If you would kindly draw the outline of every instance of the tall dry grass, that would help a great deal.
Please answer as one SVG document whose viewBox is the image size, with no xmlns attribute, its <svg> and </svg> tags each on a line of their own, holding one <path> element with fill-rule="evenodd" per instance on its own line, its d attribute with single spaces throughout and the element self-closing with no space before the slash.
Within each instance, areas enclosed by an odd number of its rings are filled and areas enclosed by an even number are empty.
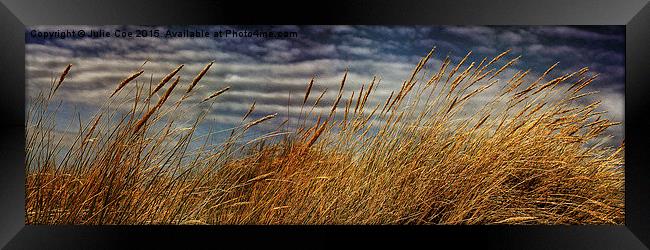
<svg viewBox="0 0 650 250">
<path fill-rule="evenodd" d="M 623 145 L 613 149 L 597 143 L 607 128 L 617 124 L 606 119 L 597 111 L 598 103 L 582 104 L 584 88 L 595 79 L 586 69 L 547 80 L 555 64 L 535 81 L 526 81 L 530 71 L 520 71 L 508 77 L 501 76 L 518 58 L 502 63 L 507 51 L 491 59 L 468 63 L 469 54 L 455 65 L 447 58 L 432 71 L 430 61 L 432 51 L 417 64 L 409 78 L 384 101 L 371 102 L 381 83 L 376 77 L 353 92 L 345 91 L 347 70 L 328 111 L 320 113 L 314 107 L 322 105 L 324 93 L 313 93 L 314 78 L 307 85 L 297 127 L 288 132 L 280 129 L 253 139 L 246 136 L 255 127 L 277 118 L 275 114 L 267 114 L 256 120 L 250 118 L 255 111 L 255 102 L 223 143 L 212 146 L 208 136 L 195 133 L 204 115 L 191 122 L 191 126 L 179 129 L 179 114 L 196 107 L 187 99 L 213 63 L 201 70 L 184 91 L 179 89 L 181 65 L 157 83 L 137 80 L 144 72 L 139 69 L 119 83 L 105 105 L 89 120 L 80 124 L 72 144 L 64 148 L 63 139 L 55 133 L 57 109 L 50 104 L 57 90 L 65 87 L 65 76 L 75 67 L 68 66 L 51 88 L 34 99 L 29 107 L 26 122 L 26 211 L 28 224 L 620 224 L 624 222 Z M 201 100 L 211 102 L 229 91 L 228 86 Z M 130 104 L 130 110 L 124 114 L 113 107 Z M 172 102 L 173 91 L 181 91 L 183 96 Z M 125 91 L 127 85 L 135 85 L 132 92 Z M 199 147 L 191 146 L 195 141 L 204 141 Z"/>
</svg>

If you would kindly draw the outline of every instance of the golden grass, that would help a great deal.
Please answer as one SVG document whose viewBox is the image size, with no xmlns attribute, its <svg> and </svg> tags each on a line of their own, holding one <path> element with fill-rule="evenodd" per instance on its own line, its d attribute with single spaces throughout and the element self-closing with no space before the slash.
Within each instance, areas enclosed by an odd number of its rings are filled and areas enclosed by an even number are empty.
<svg viewBox="0 0 650 250">
<path fill-rule="evenodd" d="M 225 141 L 217 146 L 209 143 L 210 135 L 195 135 L 195 129 L 204 117 L 200 116 L 190 128 L 177 129 L 176 115 L 196 107 L 187 103 L 165 104 L 181 77 L 176 78 L 154 105 L 151 97 L 182 69 L 181 65 L 162 79 L 153 91 L 146 91 L 145 84 L 136 84 L 132 93 L 118 90 L 144 72 L 139 71 L 118 84 L 114 98 L 80 129 L 71 146 L 64 148 L 55 133 L 55 114 L 48 106 L 71 67 L 65 69 L 58 82 L 54 81 L 49 93 L 38 95 L 29 108 L 26 125 L 26 224 L 471 224 L 622 224 L 624 220 L 623 146 L 610 148 L 597 143 L 607 128 L 618 124 L 602 118 L 597 103 L 581 105 L 582 89 L 594 80 L 585 69 L 550 80 L 545 79 L 555 64 L 533 83 L 525 83 L 529 71 L 519 71 L 498 85 L 499 76 L 519 58 L 512 59 L 501 66 L 495 66 L 509 51 L 466 67 L 470 52 L 454 67 L 448 56 L 437 70 L 428 70 L 428 64 L 432 51 L 418 63 L 409 78 L 384 101 L 372 102 L 381 81 L 375 79 L 349 94 L 345 94 L 346 70 L 328 114 L 314 114 L 315 107 L 321 105 L 325 90 L 315 100 L 309 98 L 315 81 L 311 79 L 307 85 L 298 127 L 287 132 L 280 130 L 251 139 L 245 136 L 251 128 L 275 118 L 274 113 L 252 121 L 246 121 L 255 108 L 255 102 Z M 211 62 L 189 84 L 183 100 L 211 67 Z M 110 107 L 127 104 L 132 107 L 128 113 L 120 113 Z M 202 100 L 211 102 L 230 88 L 225 88 Z M 189 146 L 202 139 L 203 143 L 198 149 Z M 115 103 L 121 95 L 123 102 Z"/>
</svg>

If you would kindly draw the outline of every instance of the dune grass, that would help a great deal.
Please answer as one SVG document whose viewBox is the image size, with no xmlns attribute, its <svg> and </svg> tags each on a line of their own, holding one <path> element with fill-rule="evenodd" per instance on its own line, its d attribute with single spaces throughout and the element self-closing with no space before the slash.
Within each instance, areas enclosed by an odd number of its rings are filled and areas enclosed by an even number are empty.
<svg viewBox="0 0 650 250">
<path fill-rule="evenodd" d="M 520 71 L 508 77 L 502 75 L 518 58 L 503 62 L 508 53 L 468 64 L 469 54 L 455 64 L 448 57 L 433 71 L 431 63 L 432 51 L 417 64 L 408 79 L 385 100 L 372 103 L 373 97 L 382 86 L 376 77 L 355 91 L 346 91 L 347 71 L 343 75 L 336 97 L 324 105 L 323 93 L 312 93 L 315 78 L 307 82 L 299 121 L 289 121 L 297 127 L 283 127 L 252 139 L 248 136 L 254 128 L 278 119 L 277 114 L 260 114 L 254 120 L 255 103 L 243 117 L 240 125 L 229 130 L 230 136 L 218 145 L 210 144 L 209 136 L 195 132 L 205 116 L 204 112 L 187 127 L 178 126 L 180 114 L 195 107 L 188 97 L 197 93 L 192 90 L 209 71 L 211 62 L 181 89 L 181 65 L 157 82 L 138 81 L 143 69 L 134 70 L 108 94 L 106 103 L 90 120 L 82 122 L 70 145 L 64 146 L 63 139 L 55 133 L 57 109 L 52 106 L 52 98 L 65 84 L 65 77 L 74 67 L 68 66 L 48 91 L 43 92 L 30 103 L 26 120 L 26 224 L 622 224 L 624 220 L 624 202 L 623 145 L 614 149 L 598 142 L 608 127 L 618 124 L 602 117 L 597 103 L 583 105 L 584 88 L 595 79 L 586 68 L 552 79 L 547 79 L 555 64 L 535 81 L 527 81 L 529 71 Z M 229 93 L 227 87 L 202 98 L 204 104 Z M 131 106 L 128 112 L 119 112 L 116 106 Z M 316 108 L 328 104 L 327 113 Z M 182 93 L 180 98 L 173 98 L 172 92 Z M 124 91 L 130 84 L 134 91 Z M 198 147 L 191 144 L 202 141 Z"/>
</svg>

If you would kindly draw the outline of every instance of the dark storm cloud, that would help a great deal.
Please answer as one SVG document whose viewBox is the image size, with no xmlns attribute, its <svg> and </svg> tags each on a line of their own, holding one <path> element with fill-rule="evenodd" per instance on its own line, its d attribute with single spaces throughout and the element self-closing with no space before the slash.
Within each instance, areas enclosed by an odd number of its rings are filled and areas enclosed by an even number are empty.
<svg viewBox="0 0 650 250">
<path fill-rule="evenodd" d="M 70 62 L 74 66 L 59 97 L 66 102 L 80 104 L 89 107 L 99 107 L 119 81 L 148 60 L 141 82 L 156 81 L 179 64 L 186 64 L 181 74 L 181 88 L 207 63 L 214 60 L 215 64 L 202 81 L 195 94 L 189 101 L 194 102 L 225 86 L 232 86 L 230 95 L 225 95 L 209 117 L 217 124 L 226 126 L 234 122 L 248 109 L 253 100 L 257 101 L 257 110 L 262 113 L 286 112 L 289 92 L 296 101 L 311 77 L 316 76 L 316 90 L 336 89 L 346 68 L 350 68 L 347 90 L 356 89 L 376 75 L 381 78 L 381 87 L 376 98 L 385 98 L 407 78 L 419 59 L 435 46 L 434 67 L 448 54 L 455 64 L 471 50 L 471 61 L 479 61 L 485 57 L 491 58 L 508 49 L 513 50 L 508 59 L 522 54 L 522 58 L 511 71 L 532 68 L 532 75 L 539 74 L 556 62 L 561 62 L 556 75 L 577 70 L 586 66 L 601 75 L 591 88 L 601 92 L 595 98 L 603 100 L 603 108 L 609 112 L 611 119 L 624 121 L 624 29 L 620 27 L 544 26 L 417 26 L 413 27 L 393 26 L 277 26 L 255 27 L 233 26 L 199 27 L 213 31 L 229 29 L 258 29 L 298 32 L 298 38 L 275 39 L 249 38 L 217 39 L 208 38 L 202 39 L 177 38 L 173 39 L 119 39 L 111 38 L 89 39 L 61 39 L 43 40 L 27 38 L 27 91 L 30 96 L 47 87 L 53 77 Z M 40 30 L 66 29 L 71 26 L 51 27 L 29 27 Z M 135 29 L 139 27 L 107 26 L 103 29 Z M 156 27 L 163 32 L 188 27 Z M 325 100 L 336 98 L 333 90 L 325 94 Z M 288 104 L 295 110 L 300 103 L 295 101 Z M 98 28 L 73 26 L 76 30 Z M 622 139 L 622 128 L 614 132 Z"/>
</svg>

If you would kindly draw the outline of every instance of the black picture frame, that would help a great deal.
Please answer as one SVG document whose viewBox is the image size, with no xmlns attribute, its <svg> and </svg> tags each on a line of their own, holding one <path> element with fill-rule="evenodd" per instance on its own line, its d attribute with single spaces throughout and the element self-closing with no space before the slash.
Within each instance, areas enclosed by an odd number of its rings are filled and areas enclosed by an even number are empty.
<svg viewBox="0 0 650 250">
<path fill-rule="evenodd" d="M 647 0 L 618 1 L 614 0 L 476 1 L 462 0 L 450 1 L 375 1 L 371 3 L 358 1 L 263 3 L 199 0 L 179 1 L 161 0 L 157 1 L 39 0 L 0 0 L 0 115 L 3 134 L 0 145 L 0 245 L 8 249 L 69 249 L 122 248 L 143 247 L 220 248 L 227 242 L 248 248 L 254 244 L 265 246 L 270 244 L 293 245 L 304 248 L 344 245 L 354 241 L 364 247 L 393 245 L 403 247 L 413 246 L 490 247 L 501 249 L 646 249 L 650 244 L 650 174 L 648 150 L 650 119 L 646 112 L 650 106 L 650 7 Z M 25 225 L 24 191 L 25 75 L 25 26 L 77 24 L 99 25 L 108 24 L 341 24 L 432 25 L 452 24 L 465 25 L 624 25 L 626 31 L 625 138 L 625 174 L 626 182 L 625 205 L 625 225 L 581 226 L 64 226 Z"/>
</svg>

